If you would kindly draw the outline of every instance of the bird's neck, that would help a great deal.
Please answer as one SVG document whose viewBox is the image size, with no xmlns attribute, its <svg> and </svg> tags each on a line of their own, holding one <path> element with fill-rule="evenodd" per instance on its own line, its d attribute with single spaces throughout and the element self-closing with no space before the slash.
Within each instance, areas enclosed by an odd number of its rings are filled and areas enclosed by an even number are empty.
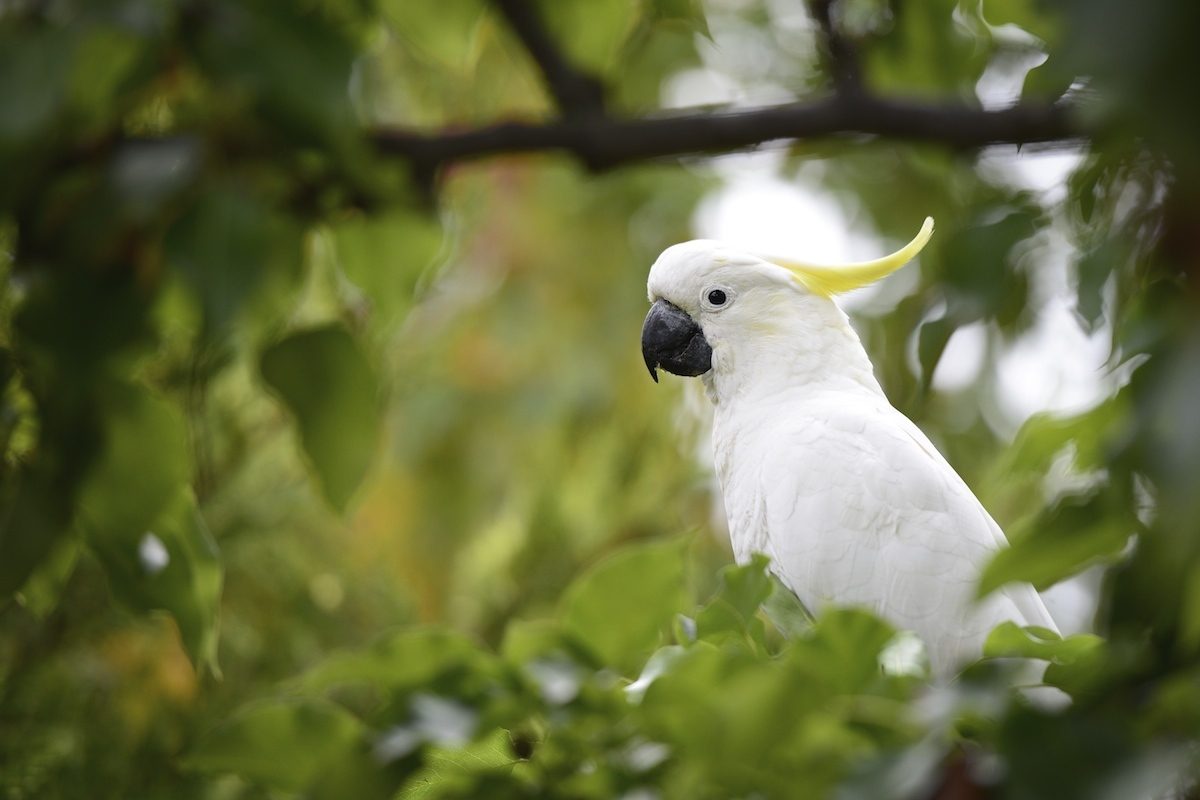
<svg viewBox="0 0 1200 800">
<path fill-rule="evenodd" d="M 713 369 L 704 376 L 706 391 L 719 412 L 762 404 L 789 403 L 830 391 L 884 397 L 864 348 L 845 314 L 832 300 L 808 294 L 793 294 L 771 306 L 769 313 L 752 322 L 754 335 L 713 340 Z"/>
</svg>

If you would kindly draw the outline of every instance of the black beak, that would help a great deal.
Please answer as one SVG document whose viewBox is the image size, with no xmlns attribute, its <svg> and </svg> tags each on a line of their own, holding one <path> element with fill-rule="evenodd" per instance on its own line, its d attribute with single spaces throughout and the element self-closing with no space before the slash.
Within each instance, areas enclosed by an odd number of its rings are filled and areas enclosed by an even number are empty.
<svg viewBox="0 0 1200 800">
<path fill-rule="evenodd" d="M 701 329 L 691 317 L 674 305 L 661 299 L 653 304 L 644 322 L 642 334 L 642 350 L 645 362 L 652 378 L 658 382 L 656 368 L 660 366 L 672 374 L 691 377 L 700 375 L 710 370 L 712 365 L 712 350 Z"/>
</svg>

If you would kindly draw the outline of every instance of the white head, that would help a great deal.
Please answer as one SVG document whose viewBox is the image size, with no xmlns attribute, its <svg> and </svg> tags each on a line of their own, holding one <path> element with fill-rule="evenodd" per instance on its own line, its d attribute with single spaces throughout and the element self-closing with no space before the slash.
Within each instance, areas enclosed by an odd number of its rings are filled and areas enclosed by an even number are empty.
<svg viewBox="0 0 1200 800">
<path fill-rule="evenodd" d="M 648 296 L 653 305 L 643 327 L 642 343 L 645 362 L 655 380 L 657 366 L 680 376 L 703 375 L 714 400 L 752 386 L 768 392 L 776 385 L 793 385 L 820 377 L 841 378 L 874 384 L 869 362 L 847 319 L 831 298 L 836 294 L 871 283 L 904 265 L 920 251 L 932 234 L 934 220 L 927 218 L 920 232 L 907 246 L 887 257 L 869 262 L 826 266 L 798 263 L 748 254 L 712 240 L 693 240 L 666 249 L 652 266 L 648 279 Z"/>
</svg>

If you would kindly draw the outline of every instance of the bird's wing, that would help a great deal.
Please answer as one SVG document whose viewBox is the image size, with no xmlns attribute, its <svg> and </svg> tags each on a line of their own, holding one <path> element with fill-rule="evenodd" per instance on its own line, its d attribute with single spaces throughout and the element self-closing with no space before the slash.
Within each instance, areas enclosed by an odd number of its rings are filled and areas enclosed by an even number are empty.
<svg viewBox="0 0 1200 800">
<path fill-rule="evenodd" d="M 779 576 L 812 609 L 829 603 L 866 606 L 901 628 L 915 630 L 927 644 L 936 673 L 949 674 L 962 662 L 977 657 L 989 630 L 1004 620 L 1055 627 L 1033 588 L 1020 585 L 973 602 L 980 571 L 994 552 L 1005 544 L 1002 533 L 961 479 L 913 424 L 881 400 L 838 397 L 806 404 L 772 432 L 759 449 L 761 503 L 767 543 Z"/>
</svg>

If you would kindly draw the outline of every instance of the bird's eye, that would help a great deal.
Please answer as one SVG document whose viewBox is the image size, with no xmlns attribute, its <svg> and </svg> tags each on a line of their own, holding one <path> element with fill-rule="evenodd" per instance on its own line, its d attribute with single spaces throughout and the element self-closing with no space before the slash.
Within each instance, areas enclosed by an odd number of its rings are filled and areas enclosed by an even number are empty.
<svg viewBox="0 0 1200 800">
<path fill-rule="evenodd" d="M 707 297 L 709 303 L 714 306 L 721 306 L 725 304 L 727 300 L 727 296 L 725 291 L 718 289 L 714 289 L 708 292 Z"/>
</svg>

